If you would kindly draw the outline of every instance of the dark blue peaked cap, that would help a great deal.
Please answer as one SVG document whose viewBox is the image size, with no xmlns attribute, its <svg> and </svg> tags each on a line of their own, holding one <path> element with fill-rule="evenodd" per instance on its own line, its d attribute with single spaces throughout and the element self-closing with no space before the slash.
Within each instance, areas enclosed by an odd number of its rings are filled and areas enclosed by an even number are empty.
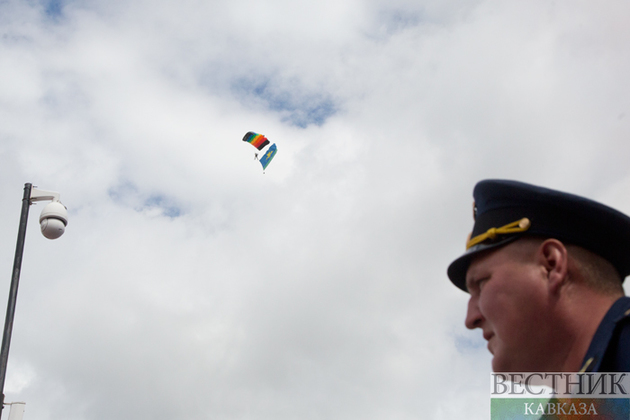
<svg viewBox="0 0 630 420">
<path fill-rule="evenodd" d="M 475 222 L 465 253 L 450 264 L 447 271 L 450 279 L 459 288 L 466 291 L 465 277 L 472 258 L 482 252 L 503 246 L 525 235 L 557 239 L 565 243 L 578 245 L 599 255 L 609 261 L 617 270 L 623 280 L 630 272 L 630 217 L 612 208 L 583 197 L 515 181 L 501 180 L 483 180 L 475 186 L 473 194 L 475 202 L 474 207 Z"/>
</svg>

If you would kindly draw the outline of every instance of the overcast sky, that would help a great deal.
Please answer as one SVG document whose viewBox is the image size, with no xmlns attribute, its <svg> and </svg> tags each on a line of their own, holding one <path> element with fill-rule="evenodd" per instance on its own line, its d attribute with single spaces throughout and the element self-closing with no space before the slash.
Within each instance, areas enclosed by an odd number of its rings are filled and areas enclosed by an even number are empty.
<svg viewBox="0 0 630 420">
<path fill-rule="evenodd" d="M 135 420 L 139 419 L 296 420 L 488 419 L 490 358 L 480 331 L 467 331 L 463 323 L 467 297 L 446 278 L 446 265 L 463 252 L 465 239 L 472 226 L 472 188 L 482 178 L 515 179 L 588 196 L 630 214 L 630 4 L 622 1 L 370 0 L 130 0 L 9 0 L 0 2 L 0 235 L 0 304 L 4 306 L 9 287 L 24 183 L 59 192 L 70 214 L 66 235 L 53 242 L 40 236 L 38 222 L 41 203 L 31 207 L 5 394 L 7 401 L 26 401 L 25 420 Z M 278 153 L 264 174 L 251 146 L 240 141 L 247 130 L 261 133 L 277 144 Z"/>
</svg>

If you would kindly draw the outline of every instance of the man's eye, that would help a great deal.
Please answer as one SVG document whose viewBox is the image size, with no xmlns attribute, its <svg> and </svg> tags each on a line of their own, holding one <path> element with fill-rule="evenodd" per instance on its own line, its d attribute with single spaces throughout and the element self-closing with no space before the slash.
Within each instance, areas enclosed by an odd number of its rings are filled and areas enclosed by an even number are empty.
<svg viewBox="0 0 630 420">
<path fill-rule="evenodd" d="M 476 281 L 476 286 L 478 290 L 482 290 L 485 284 L 489 279 L 489 277 L 485 277 Z"/>
</svg>

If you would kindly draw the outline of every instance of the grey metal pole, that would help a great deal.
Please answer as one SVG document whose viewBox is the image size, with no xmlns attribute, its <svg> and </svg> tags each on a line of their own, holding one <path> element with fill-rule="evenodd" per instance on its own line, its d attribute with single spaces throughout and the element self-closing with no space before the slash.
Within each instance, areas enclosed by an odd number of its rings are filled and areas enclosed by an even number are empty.
<svg viewBox="0 0 630 420">
<path fill-rule="evenodd" d="M 4 328 L 2 343 L 0 351 L 0 419 L 2 414 L 2 410 L 4 406 L 4 386 L 6 374 L 9 350 L 13 324 L 22 260 L 26 231 L 28 215 L 30 204 L 32 184 L 27 182 L 24 187 L 24 193 L 15 255 L 12 278 L 11 282 Z"/>
</svg>

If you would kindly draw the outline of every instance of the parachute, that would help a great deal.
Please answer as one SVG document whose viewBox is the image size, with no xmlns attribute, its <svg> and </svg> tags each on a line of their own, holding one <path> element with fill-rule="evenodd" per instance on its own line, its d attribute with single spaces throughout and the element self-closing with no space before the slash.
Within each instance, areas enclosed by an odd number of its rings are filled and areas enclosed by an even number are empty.
<svg viewBox="0 0 630 420">
<path fill-rule="evenodd" d="M 247 132 L 243 138 L 243 141 L 247 142 L 251 144 L 259 150 L 262 150 L 265 146 L 269 144 L 269 140 L 263 135 L 252 132 Z"/>
<path fill-rule="evenodd" d="M 263 173 L 272 160 L 275 156 L 277 152 L 277 147 L 275 143 L 274 143 L 265 150 L 263 150 L 270 142 L 264 135 L 253 132 L 247 132 L 243 138 L 243 141 L 251 144 L 259 150 L 263 152 L 262 156 L 259 160 L 263 168 Z M 255 159 L 258 159 L 258 151 L 255 154 Z"/>
</svg>

